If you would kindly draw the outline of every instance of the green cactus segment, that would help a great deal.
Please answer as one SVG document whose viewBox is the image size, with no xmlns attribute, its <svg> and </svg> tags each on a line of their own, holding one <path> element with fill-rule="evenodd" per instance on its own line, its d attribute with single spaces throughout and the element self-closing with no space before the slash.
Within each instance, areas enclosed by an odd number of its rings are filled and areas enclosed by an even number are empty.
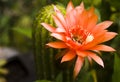
<svg viewBox="0 0 120 82">
<path fill-rule="evenodd" d="M 53 5 L 48 5 L 50 6 L 46 6 L 41 9 L 36 17 L 35 22 L 34 20 L 33 33 L 34 47 L 34 51 L 36 66 L 37 75 L 37 79 L 40 79 L 38 80 L 43 79 L 54 80 L 57 72 L 56 71 L 54 60 L 54 55 L 55 55 L 57 51 L 53 50 L 55 49 L 50 48 L 46 48 L 45 44 L 49 42 L 53 41 L 53 39 L 50 35 L 49 31 L 48 31 L 40 24 L 43 22 L 50 24 L 54 26 L 55 26 L 54 19 L 53 21 L 52 15 L 55 14 L 54 10 Z M 58 9 L 60 9 L 61 10 L 63 14 L 65 14 L 65 10 L 64 6 L 60 5 L 56 5 Z"/>
</svg>

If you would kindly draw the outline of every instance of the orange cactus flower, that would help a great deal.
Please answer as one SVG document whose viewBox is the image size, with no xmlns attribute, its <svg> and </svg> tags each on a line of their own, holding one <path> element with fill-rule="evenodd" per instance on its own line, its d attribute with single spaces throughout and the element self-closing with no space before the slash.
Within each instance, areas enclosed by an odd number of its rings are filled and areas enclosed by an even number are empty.
<svg viewBox="0 0 120 82">
<path fill-rule="evenodd" d="M 83 1 L 79 6 L 75 7 L 74 7 L 71 1 L 70 1 L 67 7 L 66 11 L 66 15 L 64 17 L 62 14 L 59 9 L 55 6 L 54 7 L 55 13 L 57 14 L 53 15 L 53 18 L 56 24 L 57 28 L 54 27 L 50 25 L 45 23 L 41 23 L 47 30 L 51 32 L 51 36 L 52 36 L 59 40 L 58 41 L 52 42 L 45 44 L 53 48 L 62 49 L 63 49 L 62 53 L 57 55 L 57 57 L 62 57 L 61 63 L 62 62 L 69 61 L 77 57 L 74 69 L 74 78 L 77 76 L 83 64 L 85 57 L 87 57 L 90 62 L 92 58 L 95 62 L 96 62 L 103 67 L 104 67 L 104 65 L 102 59 L 95 53 L 99 53 L 100 51 L 104 51 L 111 52 L 116 50 L 106 45 L 102 44 L 101 43 L 105 42 L 113 38 L 118 34 L 113 32 L 108 32 L 108 30 L 105 30 L 113 23 L 110 21 L 105 21 L 101 23 L 97 24 L 98 18 L 94 11 L 94 8 L 92 7 L 88 10 L 86 10 L 85 11 Z"/>
</svg>

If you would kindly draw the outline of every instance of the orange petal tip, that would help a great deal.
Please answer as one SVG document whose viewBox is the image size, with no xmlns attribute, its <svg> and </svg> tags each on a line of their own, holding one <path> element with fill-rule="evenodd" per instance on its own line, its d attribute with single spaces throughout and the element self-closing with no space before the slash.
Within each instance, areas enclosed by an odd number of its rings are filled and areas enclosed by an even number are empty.
<svg viewBox="0 0 120 82">
<path fill-rule="evenodd" d="M 84 7 L 84 2 L 82 1 L 80 5 L 82 7 Z"/>
<path fill-rule="evenodd" d="M 74 7 L 72 1 L 69 1 L 68 5 L 67 6 L 67 12 L 68 14 L 70 10 L 71 11 Z"/>
<path fill-rule="evenodd" d="M 56 32 L 54 31 L 57 29 L 52 26 L 46 23 L 41 23 L 41 25 L 45 27 L 48 31 L 52 32 Z"/>
<path fill-rule="evenodd" d="M 55 12 L 60 12 L 58 8 L 54 5 L 53 6 Z"/>
</svg>

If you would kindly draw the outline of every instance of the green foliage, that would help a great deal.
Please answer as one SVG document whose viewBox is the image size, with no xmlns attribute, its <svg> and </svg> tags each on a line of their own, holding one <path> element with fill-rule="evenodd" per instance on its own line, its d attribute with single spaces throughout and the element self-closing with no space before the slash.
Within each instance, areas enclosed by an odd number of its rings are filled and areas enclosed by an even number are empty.
<svg viewBox="0 0 120 82">
<path fill-rule="evenodd" d="M 44 80 L 38 80 L 36 81 L 34 82 L 50 82 L 52 81 Z"/>
<path fill-rule="evenodd" d="M 120 9 L 120 3 L 119 5 L 120 1 L 118 0 L 113 0 L 115 1 L 111 0 L 108 0 L 111 5 L 112 6 L 116 8 L 116 9 Z"/>
<path fill-rule="evenodd" d="M 55 82 L 62 82 L 63 76 L 62 78 L 62 73 L 60 72 L 57 76 L 55 80 Z"/>
<path fill-rule="evenodd" d="M 99 6 L 100 5 L 102 0 L 88 0 L 90 1 L 87 0 L 83 0 L 83 1 L 86 5 L 87 6 L 92 6 L 90 5 L 95 6 Z"/>
<path fill-rule="evenodd" d="M 0 59 L 0 82 L 6 82 L 6 78 L 5 80 L 4 75 L 8 74 L 8 70 L 7 69 L 3 67 L 7 62 L 5 59 Z"/>
<path fill-rule="evenodd" d="M 32 32 L 31 28 L 21 28 L 17 27 L 19 28 L 13 28 L 13 30 L 31 39 L 32 39 Z"/>
<path fill-rule="evenodd" d="M 114 54 L 114 71 L 112 72 L 114 72 L 112 76 L 112 82 L 120 82 L 120 76 L 119 78 L 120 74 L 120 67 L 119 69 L 120 65 L 120 56 L 118 54 Z"/>
<path fill-rule="evenodd" d="M 0 61 L 0 74 L 7 74 L 8 72 L 8 70 L 2 67 L 7 63 L 6 60 L 2 59 Z"/>
<path fill-rule="evenodd" d="M 6 60 L 1 59 L 0 62 L 0 67 L 4 66 L 6 64 Z"/>
<path fill-rule="evenodd" d="M 92 71 L 90 72 L 87 71 L 86 73 L 85 69 L 83 72 L 81 72 L 75 82 L 95 82 L 93 76 L 92 75 Z"/>
</svg>

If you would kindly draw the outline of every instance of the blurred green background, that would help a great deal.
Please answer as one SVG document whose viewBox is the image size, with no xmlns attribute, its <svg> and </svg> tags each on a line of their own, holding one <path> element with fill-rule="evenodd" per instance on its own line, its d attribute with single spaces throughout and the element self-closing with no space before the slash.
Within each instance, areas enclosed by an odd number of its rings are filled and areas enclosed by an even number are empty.
<svg viewBox="0 0 120 82">
<path fill-rule="evenodd" d="M 39 11 L 39 10 L 48 5 L 53 4 L 62 4 L 65 8 L 69 0 L 0 0 L 0 47 L 7 47 L 14 48 L 22 53 L 31 52 L 33 51 L 32 38 L 32 29 L 35 18 Z M 99 22 L 106 20 L 112 20 L 114 23 L 108 29 L 109 31 L 113 31 L 118 33 L 118 34 L 114 39 L 107 42 L 105 44 L 109 45 L 115 48 L 117 52 L 113 53 L 109 53 L 101 52 L 103 53 L 102 58 L 105 64 L 105 68 L 102 68 L 96 64 L 89 68 L 87 66 L 84 66 L 77 79 L 76 82 L 120 82 L 120 77 L 119 79 L 120 73 L 120 34 L 119 36 L 120 30 L 120 1 L 118 0 L 83 0 L 84 3 L 86 8 L 93 6 L 96 8 L 96 13 L 98 14 L 99 18 Z M 76 6 L 80 4 L 81 0 L 72 0 L 74 5 Z M 61 82 L 60 79 L 61 79 L 60 75 L 58 75 L 57 80 L 57 82 Z M 46 81 L 36 81 L 39 82 L 48 82 Z"/>
</svg>

